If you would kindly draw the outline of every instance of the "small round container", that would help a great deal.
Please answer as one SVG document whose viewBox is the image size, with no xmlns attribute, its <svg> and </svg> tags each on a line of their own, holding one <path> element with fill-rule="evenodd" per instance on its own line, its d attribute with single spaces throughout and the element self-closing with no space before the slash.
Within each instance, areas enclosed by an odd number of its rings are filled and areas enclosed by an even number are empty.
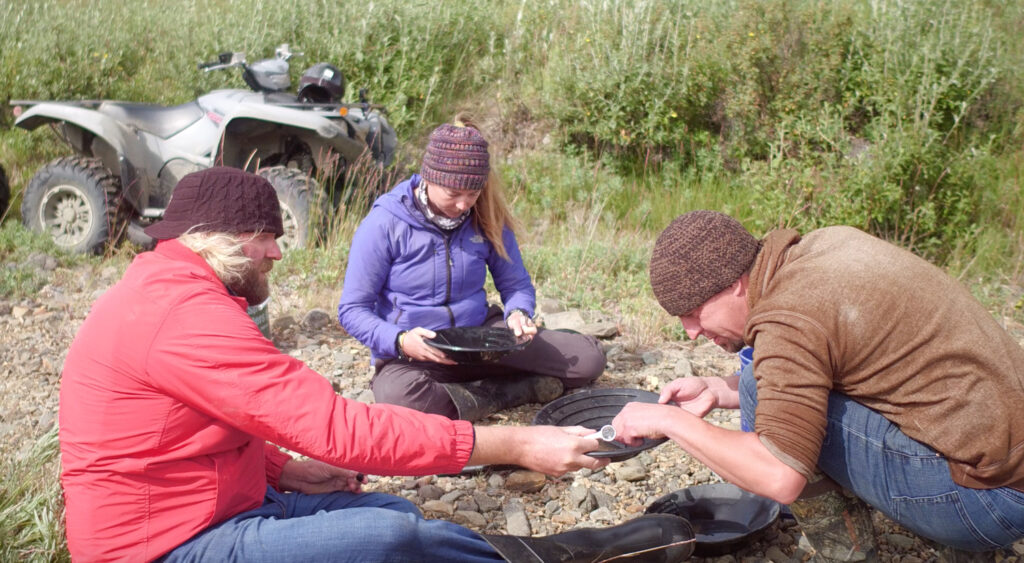
<svg viewBox="0 0 1024 563">
<path fill-rule="evenodd" d="M 747 367 L 748 365 L 752 363 L 753 357 L 753 353 L 754 349 L 748 346 L 741 349 L 737 354 L 739 358 L 740 362 L 740 371 Z"/>
</svg>

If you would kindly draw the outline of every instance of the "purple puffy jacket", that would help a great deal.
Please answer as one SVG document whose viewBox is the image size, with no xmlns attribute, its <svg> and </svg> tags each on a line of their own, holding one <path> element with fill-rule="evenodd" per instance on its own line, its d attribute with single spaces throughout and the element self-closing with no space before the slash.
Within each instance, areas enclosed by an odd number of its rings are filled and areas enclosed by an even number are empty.
<svg viewBox="0 0 1024 563">
<path fill-rule="evenodd" d="M 524 266 L 515 236 L 507 227 L 503 232 L 503 241 L 510 260 L 502 259 L 490 242 L 475 229 L 471 218 L 447 234 L 425 218 L 414 204 L 412 190 L 419 184 L 420 176 L 414 175 L 377 200 L 358 228 L 352 241 L 338 313 L 340 325 L 371 350 L 374 358 L 397 358 L 395 343 L 399 331 L 420 327 L 434 330 L 456 326 L 477 326 L 483 324 L 488 306 L 484 285 L 489 268 L 507 314 L 514 309 L 522 309 L 532 316 L 535 305 L 535 292 L 529 275 Z"/>
</svg>

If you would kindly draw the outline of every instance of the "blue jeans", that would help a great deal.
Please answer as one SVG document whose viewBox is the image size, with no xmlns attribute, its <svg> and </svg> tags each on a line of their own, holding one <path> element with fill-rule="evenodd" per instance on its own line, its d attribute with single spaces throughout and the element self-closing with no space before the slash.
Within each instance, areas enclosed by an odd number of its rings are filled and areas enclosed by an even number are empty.
<svg viewBox="0 0 1024 563">
<path fill-rule="evenodd" d="M 955 548 L 972 551 L 986 551 L 1008 546 L 1024 536 L 1024 493 L 1010 488 L 988 489 L 972 489 L 958 485 L 952 481 L 947 460 L 931 448 L 910 438 L 883 416 L 842 394 L 832 392 L 829 396 L 826 434 L 818 461 L 819 469 L 849 491 L 904 527 L 922 536 Z M 754 414 L 757 402 L 755 382 L 752 365 L 742 369 L 739 388 L 741 413 L 741 428 L 748 431 L 754 427 Z"/>
<path fill-rule="evenodd" d="M 354 493 L 342 492 L 314 495 L 278 492 L 268 487 L 264 504 L 204 530 L 167 554 L 160 561 L 168 563 L 191 562 L 244 562 L 248 563 L 313 562 L 386 562 L 443 561 L 487 562 L 504 560 L 478 534 L 447 521 L 424 519 L 415 505 L 401 498 L 381 493 Z"/>
</svg>

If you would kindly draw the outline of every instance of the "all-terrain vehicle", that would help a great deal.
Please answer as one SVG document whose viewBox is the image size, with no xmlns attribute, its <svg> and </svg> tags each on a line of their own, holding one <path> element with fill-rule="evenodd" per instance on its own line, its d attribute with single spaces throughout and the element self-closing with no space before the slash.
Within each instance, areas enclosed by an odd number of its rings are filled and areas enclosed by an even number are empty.
<svg viewBox="0 0 1024 563">
<path fill-rule="evenodd" d="M 319 208 L 326 210 L 352 194 L 346 192 L 354 184 L 348 174 L 357 162 L 370 169 L 387 167 L 393 160 L 397 138 L 381 107 L 368 103 L 362 90 L 359 103 L 342 103 L 345 85 L 341 71 L 326 63 L 315 64 L 302 75 L 297 94 L 290 93 L 289 59 L 294 55 L 286 44 L 276 48 L 275 57 L 248 64 L 243 53 L 221 53 L 215 61 L 197 65 L 205 71 L 239 68 L 249 89 L 216 90 L 187 103 L 171 107 L 109 100 L 61 101 L 14 101 L 17 127 L 32 130 L 47 123 L 77 153 L 48 162 L 33 176 L 23 194 L 21 212 L 25 226 L 49 234 L 60 247 L 76 252 L 97 252 L 124 232 L 133 241 L 147 246 L 151 242 L 141 229 L 161 217 L 178 179 L 191 172 L 217 165 L 237 167 L 261 174 L 273 184 L 281 201 L 286 233 L 279 241 L 284 249 L 303 247 L 311 241 L 311 220 Z"/>
<path fill-rule="evenodd" d="M 9 185 L 4 168 L 0 165 L 0 219 L 3 219 L 9 203 L 10 195 Z"/>
</svg>

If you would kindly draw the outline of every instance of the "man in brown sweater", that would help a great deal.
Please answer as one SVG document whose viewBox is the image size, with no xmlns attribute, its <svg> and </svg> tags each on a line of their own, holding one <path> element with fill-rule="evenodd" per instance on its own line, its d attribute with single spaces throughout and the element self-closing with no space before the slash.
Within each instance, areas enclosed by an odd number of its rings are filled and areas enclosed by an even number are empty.
<svg viewBox="0 0 1024 563">
<path fill-rule="evenodd" d="M 851 227 L 828 227 L 802 235 L 790 229 L 772 231 L 759 241 L 733 218 L 713 211 L 694 211 L 676 218 L 658 238 L 651 260 L 650 275 L 655 296 L 669 314 L 679 317 L 690 339 L 704 336 L 733 353 L 745 345 L 754 346 L 754 361 L 738 376 L 676 379 L 664 388 L 659 405 L 629 404 L 612 424 L 627 442 L 667 435 L 725 479 L 745 489 L 790 505 L 802 525 L 808 506 L 820 511 L 836 503 L 793 502 L 822 490 L 807 483 L 830 482 L 822 474 L 910 530 L 945 545 L 970 552 L 1003 548 L 1024 536 L 1024 418 L 1017 414 L 1024 403 L 1024 350 L 962 286 L 938 268 L 911 253 Z M 701 420 L 712 408 L 740 408 L 744 432 L 722 429 Z M 872 559 L 873 538 L 852 537 L 853 555 L 818 551 L 831 560 Z"/>
</svg>

